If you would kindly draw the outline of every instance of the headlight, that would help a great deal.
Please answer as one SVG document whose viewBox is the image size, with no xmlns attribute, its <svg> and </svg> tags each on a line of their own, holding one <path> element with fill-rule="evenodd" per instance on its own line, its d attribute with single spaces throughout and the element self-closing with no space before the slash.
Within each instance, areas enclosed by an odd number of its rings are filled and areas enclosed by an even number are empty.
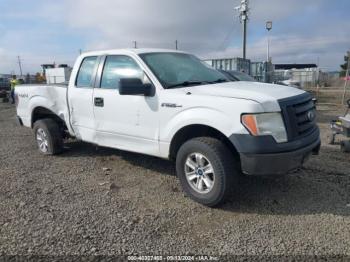
<svg viewBox="0 0 350 262">
<path fill-rule="evenodd" d="M 287 142 L 287 135 L 286 131 L 282 117 L 280 113 L 262 113 L 260 114 L 246 114 L 242 115 L 242 124 L 247 128 L 251 135 L 258 136 L 271 135 L 275 139 L 277 143 Z"/>
</svg>

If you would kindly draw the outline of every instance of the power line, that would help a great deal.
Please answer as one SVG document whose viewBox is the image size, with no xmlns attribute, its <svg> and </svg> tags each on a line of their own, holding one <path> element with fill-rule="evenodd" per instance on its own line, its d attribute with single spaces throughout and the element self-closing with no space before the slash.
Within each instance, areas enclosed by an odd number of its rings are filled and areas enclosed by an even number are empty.
<svg viewBox="0 0 350 262">
<path fill-rule="evenodd" d="M 219 51 L 224 50 L 222 49 L 226 50 L 231 41 L 234 34 L 237 30 L 237 27 L 233 26 L 235 27 L 230 27 L 230 30 L 229 30 L 224 38 L 224 40 L 220 44 L 217 49 Z"/>
</svg>

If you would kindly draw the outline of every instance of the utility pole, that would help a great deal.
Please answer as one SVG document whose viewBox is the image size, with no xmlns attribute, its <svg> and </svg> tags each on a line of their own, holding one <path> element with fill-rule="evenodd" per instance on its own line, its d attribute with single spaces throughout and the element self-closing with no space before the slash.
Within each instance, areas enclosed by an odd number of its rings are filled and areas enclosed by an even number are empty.
<svg viewBox="0 0 350 262">
<path fill-rule="evenodd" d="M 237 10 L 240 12 L 240 20 L 243 25 L 243 58 L 246 59 L 246 52 L 247 34 L 247 26 L 249 7 L 249 0 L 241 0 L 241 5 L 235 8 Z"/>
<path fill-rule="evenodd" d="M 272 28 L 272 21 L 267 21 L 266 24 L 266 28 L 268 32 L 267 35 L 267 62 L 270 62 L 271 58 L 270 60 L 270 35 L 269 33 Z"/>
<path fill-rule="evenodd" d="M 347 67 L 345 79 L 343 94 L 342 99 L 342 105 L 344 105 L 346 93 L 346 89 L 347 87 L 349 77 L 350 61 L 350 51 L 348 51 L 347 54 L 348 61 L 347 62 Z"/>
<path fill-rule="evenodd" d="M 82 52 L 82 49 L 79 49 L 79 53 L 81 56 Z"/>
<path fill-rule="evenodd" d="M 20 56 L 16 57 L 18 58 L 18 63 L 20 71 L 20 76 L 22 76 L 22 66 Z"/>
<path fill-rule="evenodd" d="M 134 45 L 134 48 L 137 49 L 137 41 L 133 41 Z"/>
<path fill-rule="evenodd" d="M 175 41 L 175 47 L 177 51 L 178 49 L 178 40 Z"/>
</svg>

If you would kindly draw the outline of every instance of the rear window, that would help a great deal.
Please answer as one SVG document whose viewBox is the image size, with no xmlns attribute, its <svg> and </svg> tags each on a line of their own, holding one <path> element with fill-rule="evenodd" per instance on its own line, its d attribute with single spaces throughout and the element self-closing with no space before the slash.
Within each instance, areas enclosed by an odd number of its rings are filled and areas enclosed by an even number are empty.
<svg viewBox="0 0 350 262">
<path fill-rule="evenodd" d="M 85 57 L 80 67 L 76 81 L 76 85 L 77 87 L 92 88 L 93 86 L 93 78 L 95 70 L 95 68 L 97 64 L 97 56 L 93 56 L 93 57 Z"/>
</svg>

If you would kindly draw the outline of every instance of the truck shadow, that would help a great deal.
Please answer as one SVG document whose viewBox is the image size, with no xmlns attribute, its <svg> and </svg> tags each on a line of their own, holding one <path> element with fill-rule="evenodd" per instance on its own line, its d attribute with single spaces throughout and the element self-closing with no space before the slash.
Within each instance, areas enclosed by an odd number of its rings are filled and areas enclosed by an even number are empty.
<svg viewBox="0 0 350 262">
<path fill-rule="evenodd" d="M 307 167 L 294 174 L 277 177 L 269 177 L 241 176 L 237 190 L 233 193 L 226 202 L 217 209 L 231 212 L 250 213 L 254 213 L 270 215 L 291 215 L 320 214 L 324 213 L 329 214 L 346 216 L 350 216 L 350 174 L 336 173 L 326 169 L 323 170 L 315 165 L 308 165 Z M 153 157 L 111 149 L 99 147 L 97 151 L 95 146 L 86 143 L 74 142 L 67 145 L 71 148 L 60 156 L 63 157 L 82 157 L 86 156 L 93 157 L 113 157 L 120 158 L 130 164 L 157 172 L 162 175 L 176 176 L 174 163 L 169 161 Z M 328 148 L 322 148 L 325 154 Z M 179 198 L 184 196 L 179 193 Z M 183 191 L 179 188 L 179 192 Z"/>
<path fill-rule="evenodd" d="M 125 151 L 97 146 L 88 143 L 82 142 L 70 142 L 65 144 L 66 150 L 59 156 L 64 157 L 100 157 L 102 161 L 116 159 L 120 158 L 128 162 L 133 165 L 142 167 L 165 175 L 176 176 L 174 164 L 173 162 L 155 157 Z"/>
</svg>

